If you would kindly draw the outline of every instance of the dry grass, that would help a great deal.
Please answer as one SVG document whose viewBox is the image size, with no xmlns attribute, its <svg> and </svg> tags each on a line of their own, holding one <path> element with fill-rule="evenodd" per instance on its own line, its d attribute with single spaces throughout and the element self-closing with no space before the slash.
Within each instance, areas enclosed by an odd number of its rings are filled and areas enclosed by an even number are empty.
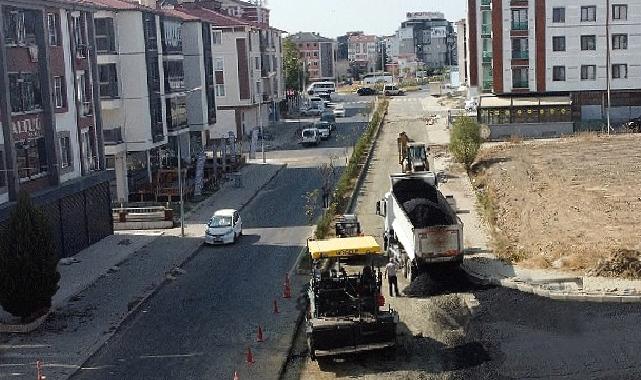
<svg viewBox="0 0 641 380">
<path fill-rule="evenodd" d="M 495 146 L 482 151 L 473 170 L 473 179 L 478 191 L 478 205 L 493 231 L 493 245 L 500 258 L 535 268 L 560 268 L 584 272 L 593 268 L 614 251 L 625 249 L 638 249 L 641 243 L 638 227 L 641 223 L 641 135 L 601 136 L 591 133 L 552 141 L 532 141 Z"/>
</svg>

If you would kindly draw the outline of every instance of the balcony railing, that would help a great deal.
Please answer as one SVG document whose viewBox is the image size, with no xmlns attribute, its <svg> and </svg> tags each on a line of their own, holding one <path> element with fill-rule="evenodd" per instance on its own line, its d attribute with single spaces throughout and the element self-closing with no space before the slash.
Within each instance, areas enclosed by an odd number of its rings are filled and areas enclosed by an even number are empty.
<svg viewBox="0 0 641 380">
<path fill-rule="evenodd" d="M 529 57 L 529 53 L 526 49 L 525 51 L 513 50 L 512 53 L 512 59 L 528 59 Z"/>
<path fill-rule="evenodd" d="M 120 144 L 124 142 L 122 135 L 122 129 L 120 126 L 115 128 L 109 129 L 104 129 L 103 131 L 104 143 L 107 145 L 115 145 Z"/>
<path fill-rule="evenodd" d="M 483 51 L 482 54 L 482 58 L 483 62 L 487 63 L 492 61 L 493 55 L 492 56 L 492 51 Z"/>
<path fill-rule="evenodd" d="M 512 86 L 515 89 L 528 89 L 529 86 L 528 81 L 524 81 L 521 80 L 517 81 L 513 81 Z"/>
<path fill-rule="evenodd" d="M 514 22 L 513 20 L 512 25 L 512 30 L 528 30 L 528 22 Z"/>
<path fill-rule="evenodd" d="M 491 91 L 493 87 L 493 81 L 491 80 L 487 81 L 483 81 L 483 90 L 486 91 Z"/>
<path fill-rule="evenodd" d="M 482 36 L 491 36 L 492 30 L 492 26 L 489 24 L 482 24 L 481 27 L 481 32 Z"/>
<path fill-rule="evenodd" d="M 481 0 L 481 6 L 490 6 L 492 1 L 493 0 Z"/>
</svg>

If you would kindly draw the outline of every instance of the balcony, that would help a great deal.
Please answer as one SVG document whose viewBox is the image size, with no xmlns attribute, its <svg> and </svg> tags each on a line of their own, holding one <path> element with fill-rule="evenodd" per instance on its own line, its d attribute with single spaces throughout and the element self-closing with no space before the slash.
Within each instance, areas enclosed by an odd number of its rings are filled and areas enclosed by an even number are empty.
<svg viewBox="0 0 641 380">
<path fill-rule="evenodd" d="M 104 141 L 105 145 L 116 145 L 120 144 L 124 142 L 122 135 L 122 130 L 121 126 L 116 128 L 110 129 L 104 129 L 103 132 Z"/>
<path fill-rule="evenodd" d="M 482 37 L 491 37 L 492 30 L 492 26 L 489 24 L 482 24 L 481 27 L 481 33 Z"/>
<path fill-rule="evenodd" d="M 528 30 L 528 22 L 517 22 L 513 21 L 511 25 L 511 30 L 520 31 Z"/>
<path fill-rule="evenodd" d="M 488 63 L 492 61 L 493 56 L 492 51 L 483 51 L 482 54 L 482 60 L 484 63 Z"/>
<path fill-rule="evenodd" d="M 491 4 L 492 0 L 481 0 L 481 6 L 491 6 Z"/>
<path fill-rule="evenodd" d="M 528 89 L 529 85 L 528 81 L 518 80 L 519 81 L 515 81 L 517 80 L 513 81 L 512 86 L 515 89 Z"/>
<path fill-rule="evenodd" d="M 529 52 L 526 50 L 522 51 L 518 50 L 513 50 L 512 53 L 512 59 L 523 59 L 527 60 L 529 57 Z"/>
<path fill-rule="evenodd" d="M 483 91 L 491 91 L 493 87 L 493 81 L 491 80 L 486 80 L 488 81 L 483 81 L 482 86 Z"/>
</svg>

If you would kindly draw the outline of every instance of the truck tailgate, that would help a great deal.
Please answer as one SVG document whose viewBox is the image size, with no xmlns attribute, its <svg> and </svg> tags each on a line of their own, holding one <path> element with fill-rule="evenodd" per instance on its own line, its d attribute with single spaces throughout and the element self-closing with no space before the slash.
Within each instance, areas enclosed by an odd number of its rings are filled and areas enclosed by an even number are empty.
<svg viewBox="0 0 641 380">
<path fill-rule="evenodd" d="M 414 233 L 417 256 L 424 259 L 447 257 L 455 258 L 462 254 L 463 250 L 462 244 L 463 228 L 462 224 L 456 224 L 454 225 L 449 225 L 433 226 L 426 228 L 414 230 Z"/>
</svg>

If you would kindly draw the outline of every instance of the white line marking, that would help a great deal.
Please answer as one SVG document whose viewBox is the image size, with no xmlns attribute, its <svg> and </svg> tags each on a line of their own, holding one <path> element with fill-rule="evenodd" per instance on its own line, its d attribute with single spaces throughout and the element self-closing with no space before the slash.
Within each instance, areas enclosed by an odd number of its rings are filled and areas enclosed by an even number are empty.
<svg viewBox="0 0 641 380">
<path fill-rule="evenodd" d="M 179 354 L 157 355 L 142 355 L 138 357 L 141 359 L 154 359 L 175 358 L 187 358 L 192 357 L 201 356 L 204 354 L 201 352 L 194 352 L 196 353 L 183 354 Z"/>
</svg>

